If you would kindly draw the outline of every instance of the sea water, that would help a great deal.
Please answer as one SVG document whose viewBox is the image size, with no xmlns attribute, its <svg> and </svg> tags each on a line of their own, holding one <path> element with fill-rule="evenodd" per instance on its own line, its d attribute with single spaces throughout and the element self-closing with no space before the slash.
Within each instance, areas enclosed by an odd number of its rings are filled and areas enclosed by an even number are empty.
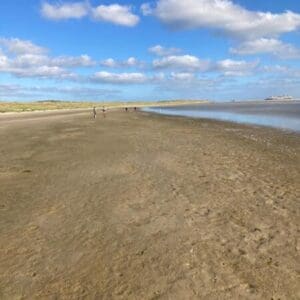
<svg viewBox="0 0 300 300">
<path fill-rule="evenodd" d="M 300 132 L 300 101 L 280 102 L 269 102 L 241 102 L 200 104 L 166 107 L 153 107 L 145 108 L 144 111 L 173 116 L 183 116 L 195 118 L 203 118 L 234 122 L 248 124 L 273 127 L 285 130 Z"/>
</svg>

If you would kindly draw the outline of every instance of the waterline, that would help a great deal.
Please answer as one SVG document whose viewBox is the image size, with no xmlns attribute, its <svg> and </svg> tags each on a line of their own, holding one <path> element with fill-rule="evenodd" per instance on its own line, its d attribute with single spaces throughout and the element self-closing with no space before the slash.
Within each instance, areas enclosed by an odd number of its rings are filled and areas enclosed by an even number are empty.
<svg viewBox="0 0 300 300">
<path fill-rule="evenodd" d="M 240 111 L 235 111 L 236 107 L 232 104 L 228 104 L 222 111 L 218 106 L 214 107 L 209 107 L 209 109 L 200 105 L 192 106 L 165 108 L 166 107 L 145 108 L 144 111 L 157 113 L 165 115 L 176 116 L 182 116 L 196 118 L 202 118 L 219 120 L 245 124 L 264 126 L 272 127 L 291 131 L 300 132 L 300 115 L 295 114 L 285 115 L 282 113 L 277 113 L 270 114 L 270 110 L 264 113 L 265 106 L 255 106 L 255 109 L 261 110 L 261 111 L 253 113 L 247 113 L 247 108 L 242 111 L 239 105 L 238 110 Z M 252 112 L 250 109 L 248 112 Z"/>
</svg>

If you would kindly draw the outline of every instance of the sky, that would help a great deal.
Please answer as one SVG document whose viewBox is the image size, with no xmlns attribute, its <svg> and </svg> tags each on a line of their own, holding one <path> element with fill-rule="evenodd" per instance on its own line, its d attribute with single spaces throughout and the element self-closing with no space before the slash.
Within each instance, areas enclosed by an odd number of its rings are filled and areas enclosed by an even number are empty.
<svg viewBox="0 0 300 300">
<path fill-rule="evenodd" d="M 61 0 L 0 0 L 0 101 L 64 100 L 85 101 L 142 101 L 181 99 L 207 99 L 217 101 L 261 99 L 274 95 L 290 95 L 300 99 L 300 0 L 169 0 L 140 1 L 128 0 L 85 0 L 81 1 Z"/>
</svg>

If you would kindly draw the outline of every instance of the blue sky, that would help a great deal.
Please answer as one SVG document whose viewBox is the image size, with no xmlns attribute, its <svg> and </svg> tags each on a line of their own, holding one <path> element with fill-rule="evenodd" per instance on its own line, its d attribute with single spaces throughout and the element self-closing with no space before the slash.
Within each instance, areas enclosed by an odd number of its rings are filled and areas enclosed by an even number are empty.
<svg viewBox="0 0 300 300">
<path fill-rule="evenodd" d="M 123 100 L 208 99 L 220 101 L 235 99 L 260 99 L 271 95 L 286 94 L 300 98 L 300 2 L 296 0 L 263 0 L 200 0 L 112 1 L 90 0 L 83 1 L 59 0 L 1 0 L 0 5 L 0 100 L 14 100 L 25 101 L 45 99 L 114 101 Z"/>
</svg>

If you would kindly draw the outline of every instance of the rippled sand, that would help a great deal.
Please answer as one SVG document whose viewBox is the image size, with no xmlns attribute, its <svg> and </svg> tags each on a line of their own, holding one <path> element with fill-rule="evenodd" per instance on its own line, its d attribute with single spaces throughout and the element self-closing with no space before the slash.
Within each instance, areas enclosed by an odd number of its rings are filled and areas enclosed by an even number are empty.
<svg viewBox="0 0 300 300">
<path fill-rule="evenodd" d="M 106 119 L 99 115 L 95 122 L 87 111 L 72 113 L 47 113 L 0 116 L 0 299 L 277 299 L 300 299 L 299 263 L 300 136 L 270 129 L 250 127 L 219 122 L 194 120 L 157 116 L 139 112 L 108 112 Z"/>
</svg>

